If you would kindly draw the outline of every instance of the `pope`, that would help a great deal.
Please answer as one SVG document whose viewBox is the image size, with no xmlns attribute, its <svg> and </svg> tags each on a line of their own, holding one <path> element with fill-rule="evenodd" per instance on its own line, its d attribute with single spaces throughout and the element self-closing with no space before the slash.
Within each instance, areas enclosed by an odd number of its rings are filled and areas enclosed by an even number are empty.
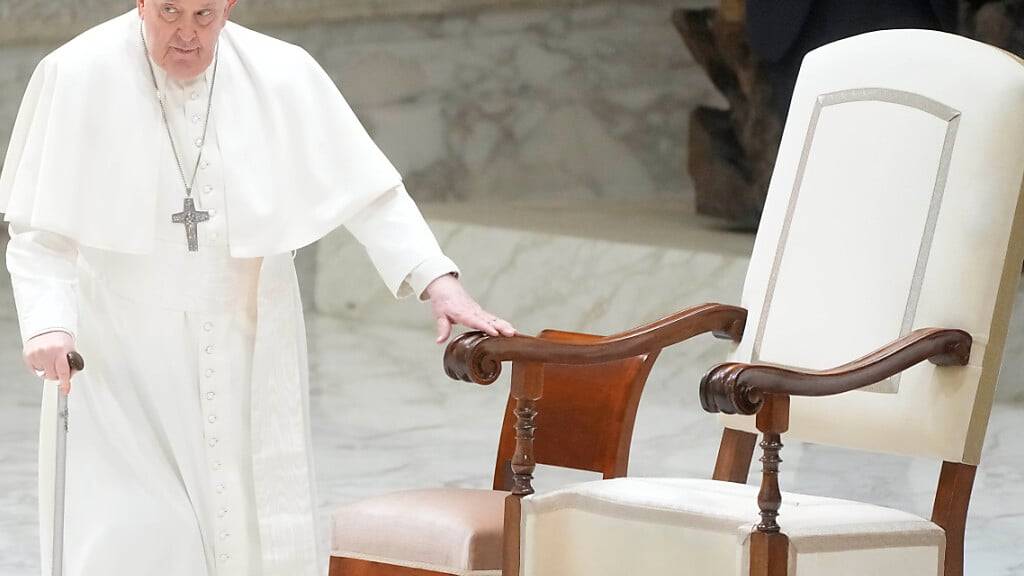
<svg viewBox="0 0 1024 576">
<path fill-rule="evenodd" d="M 413 295 L 430 302 L 440 343 L 448 340 L 454 323 L 505 337 L 516 334 L 511 324 L 483 310 L 460 286 L 457 267 L 442 252 L 391 163 L 375 145 L 326 73 L 303 49 L 228 22 L 237 0 L 137 0 L 137 8 L 87 31 L 43 58 L 29 81 L 0 176 L 0 200 L 11 235 L 7 254 L 27 366 L 70 392 L 67 353 L 80 350 L 87 363 L 68 399 L 72 430 L 68 439 L 64 564 L 66 573 L 81 576 L 163 575 L 309 576 L 322 573 L 328 556 L 320 551 L 311 453 L 305 331 L 293 259 L 295 251 L 343 225 L 363 244 L 387 287 L 397 298 Z M 52 503 L 40 490 L 43 566 L 48 565 Z M 41 465 L 41 487 L 49 470 Z"/>
</svg>

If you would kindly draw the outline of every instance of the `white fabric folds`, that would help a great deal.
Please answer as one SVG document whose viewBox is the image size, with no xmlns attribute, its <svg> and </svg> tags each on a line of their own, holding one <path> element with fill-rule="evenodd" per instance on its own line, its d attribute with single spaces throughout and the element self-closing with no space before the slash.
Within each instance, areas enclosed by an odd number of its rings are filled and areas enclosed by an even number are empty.
<svg viewBox="0 0 1024 576">
<path fill-rule="evenodd" d="M 316 574 L 327 556 L 318 546 L 315 480 L 313 464 L 309 413 L 307 352 L 301 302 L 293 261 L 286 254 L 263 258 L 257 290 L 257 325 L 253 357 L 251 399 L 251 430 L 253 475 L 264 575 Z"/>
<path fill-rule="evenodd" d="M 145 191 L 158 189 L 161 171 L 173 166 L 173 154 L 161 125 L 160 112 L 141 43 L 139 14 L 134 10 L 83 33 L 42 60 L 31 77 L 12 136 L 0 181 L 0 205 L 7 221 L 64 235 L 88 247 L 135 254 L 151 254 L 154 244 L 156 219 L 168 218 L 157 210 L 155 195 Z M 402 183 L 399 174 L 370 138 L 327 74 L 303 49 L 229 22 L 220 35 L 219 66 L 211 128 L 218 132 L 222 152 L 232 257 L 252 257 L 283 253 L 310 244 L 337 227 L 378 196 Z"/>
</svg>

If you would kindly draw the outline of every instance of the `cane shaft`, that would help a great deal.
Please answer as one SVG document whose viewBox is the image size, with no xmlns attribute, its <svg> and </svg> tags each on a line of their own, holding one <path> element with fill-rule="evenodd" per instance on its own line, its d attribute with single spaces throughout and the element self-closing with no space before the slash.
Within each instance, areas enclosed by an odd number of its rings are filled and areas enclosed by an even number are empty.
<svg viewBox="0 0 1024 576">
<path fill-rule="evenodd" d="M 63 576 L 65 508 L 67 449 L 67 437 L 69 426 L 68 397 L 63 388 L 59 387 L 57 404 L 55 466 L 53 532 L 51 558 L 53 576 Z M 67 354 L 67 360 L 72 373 L 84 370 L 84 360 L 79 353 L 74 351 Z"/>
<path fill-rule="evenodd" d="M 58 402 L 56 424 L 56 434 L 54 498 L 53 538 L 52 551 L 52 576 L 63 576 L 63 558 L 65 507 L 66 464 L 68 421 L 67 396 L 63 390 L 58 390 Z"/>
</svg>

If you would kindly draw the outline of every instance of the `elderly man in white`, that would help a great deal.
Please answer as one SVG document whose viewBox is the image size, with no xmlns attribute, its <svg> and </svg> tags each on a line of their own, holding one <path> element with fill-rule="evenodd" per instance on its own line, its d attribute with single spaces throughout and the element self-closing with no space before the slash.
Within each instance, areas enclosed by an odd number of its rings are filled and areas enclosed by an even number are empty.
<svg viewBox="0 0 1024 576">
<path fill-rule="evenodd" d="M 67 353 L 79 349 L 88 362 L 69 398 L 72 425 L 68 443 L 65 571 L 78 576 L 314 575 L 323 571 L 327 556 L 319 553 L 310 449 L 304 328 L 293 263 L 294 252 L 343 224 L 363 243 L 387 286 L 399 297 L 413 294 L 430 301 L 442 343 L 457 323 L 498 335 L 514 335 L 513 326 L 481 309 L 459 284 L 455 265 L 444 256 L 391 164 L 372 142 L 327 75 L 303 49 L 227 22 L 236 0 L 137 0 L 137 9 L 87 31 L 44 58 L 30 79 L 0 177 L 0 203 L 11 231 L 7 263 L 12 277 L 27 365 L 70 392 Z M 41 516 L 44 563 L 49 563 L 48 517 Z"/>
</svg>

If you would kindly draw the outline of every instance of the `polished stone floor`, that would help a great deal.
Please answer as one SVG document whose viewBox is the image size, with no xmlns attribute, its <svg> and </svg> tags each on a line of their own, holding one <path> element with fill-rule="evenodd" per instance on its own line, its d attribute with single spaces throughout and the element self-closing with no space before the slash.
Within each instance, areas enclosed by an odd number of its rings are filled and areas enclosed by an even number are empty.
<svg viewBox="0 0 1024 576">
<path fill-rule="evenodd" d="M 489 389 L 447 380 L 441 369 L 441 352 L 427 330 L 404 327 L 362 325 L 314 314 L 309 319 L 314 427 L 320 486 L 320 508 L 325 517 L 333 505 L 393 490 L 425 486 L 487 486 L 508 384 L 506 375 Z M 10 317 L 0 319 L 0 572 L 4 576 L 37 575 L 35 448 L 39 389 L 33 378 L 20 366 L 15 325 Z M 1003 403 L 996 406 L 972 505 L 967 540 L 967 574 L 977 576 L 1006 576 L 1024 574 L 1024 560 L 1019 543 L 1024 542 L 1024 453 L 1018 441 L 1024 431 L 1024 405 Z M 631 471 L 633 475 L 709 476 L 720 429 L 714 417 L 701 413 L 687 355 L 682 347 L 665 351 L 652 375 L 637 420 Z M 795 442 L 785 448 L 784 489 L 866 500 L 928 515 L 938 463 L 833 450 L 815 446 L 800 447 Z M 541 468 L 537 485 L 541 490 L 592 476 Z"/>
</svg>

